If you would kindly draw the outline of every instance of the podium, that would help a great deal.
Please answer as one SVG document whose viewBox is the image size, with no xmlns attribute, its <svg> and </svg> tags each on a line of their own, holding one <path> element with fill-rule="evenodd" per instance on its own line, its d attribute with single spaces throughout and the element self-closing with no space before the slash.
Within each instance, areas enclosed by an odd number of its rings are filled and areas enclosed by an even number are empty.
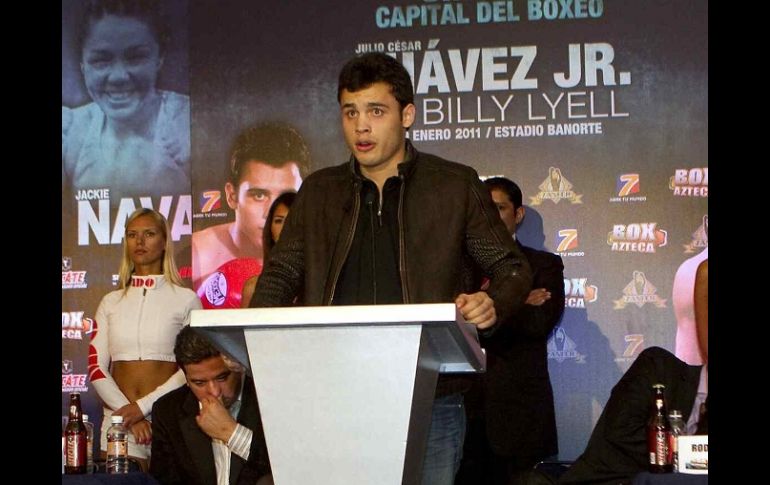
<svg viewBox="0 0 770 485">
<path fill-rule="evenodd" d="M 245 366 L 254 379 L 275 485 L 394 485 L 398 484 L 419 485 L 437 378 L 440 372 L 484 372 L 486 360 L 473 325 L 466 323 L 453 303 L 441 304 L 421 304 L 196 310 L 191 313 L 191 323 L 218 347 Z"/>
</svg>

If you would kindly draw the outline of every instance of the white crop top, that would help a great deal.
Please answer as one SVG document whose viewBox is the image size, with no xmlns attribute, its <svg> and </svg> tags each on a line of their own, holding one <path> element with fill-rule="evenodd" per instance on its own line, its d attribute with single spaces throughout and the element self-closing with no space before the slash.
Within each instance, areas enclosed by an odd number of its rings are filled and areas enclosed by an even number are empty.
<svg viewBox="0 0 770 485">
<path fill-rule="evenodd" d="M 162 275 L 133 276 L 127 292 L 122 289 L 111 292 L 104 296 L 97 310 L 89 350 L 89 377 L 100 397 L 109 408 L 115 410 L 130 403 L 109 374 L 110 361 L 151 360 L 175 362 L 173 350 L 176 336 L 183 326 L 189 324 L 191 310 L 202 308 L 199 298 L 192 290 L 169 283 Z M 146 417 L 149 413 L 155 400 L 166 393 L 184 384 L 185 379 L 181 369 L 167 381 L 136 402 Z"/>
</svg>

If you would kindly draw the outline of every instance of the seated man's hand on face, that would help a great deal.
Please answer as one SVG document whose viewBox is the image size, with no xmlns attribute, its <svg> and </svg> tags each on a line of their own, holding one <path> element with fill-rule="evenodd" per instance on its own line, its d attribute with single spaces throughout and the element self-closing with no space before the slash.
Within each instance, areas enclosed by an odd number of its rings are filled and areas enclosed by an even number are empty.
<svg viewBox="0 0 770 485">
<path fill-rule="evenodd" d="M 196 422 L 203 432 L 212 438 L 218 439 L 226 443 L 232 435 L 236 428 L 237 423 L 232 417 L 219 399 L 211 397 L 204 397 L 200 402 L 200 413 L 196 417 Z"/>
</svg>

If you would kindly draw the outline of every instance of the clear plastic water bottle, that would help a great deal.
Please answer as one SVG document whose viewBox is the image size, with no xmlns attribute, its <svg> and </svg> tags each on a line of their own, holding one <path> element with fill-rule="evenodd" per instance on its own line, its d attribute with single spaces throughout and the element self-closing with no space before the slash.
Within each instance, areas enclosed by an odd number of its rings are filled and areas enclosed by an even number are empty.
<svg viewBox="0 0 770 485">
<path fill-rule="evenodd" d="M 89 421 L 87 414 L 82 414 L 83 422 L 86 427 L 87 435 L 87 473 L 94 473 L 93 448 L 94 428 L 94 424 Z"/>
<path fill-rule="evenodd" d="M 127 431 L 123 424 L 123 417 L 113 415 L 111 418 L 111 425 L 107 431 L 107 449 L 106 470 L 108 474 L 124 473 L 128 473 L 128 440 Z"/>
<path fill-rule="evenodd" d="M 673 410 L 669 413 L 668 418 L 671 429 L 671 443 L 670 445 L 673 451 L 673 463 L 674 467 L 673 470 L 676 474 L 678 471 L 678 437 L 681 435 L 685 435 L 685 425 L 682 414 L 679 410 Z"/>
</svg>

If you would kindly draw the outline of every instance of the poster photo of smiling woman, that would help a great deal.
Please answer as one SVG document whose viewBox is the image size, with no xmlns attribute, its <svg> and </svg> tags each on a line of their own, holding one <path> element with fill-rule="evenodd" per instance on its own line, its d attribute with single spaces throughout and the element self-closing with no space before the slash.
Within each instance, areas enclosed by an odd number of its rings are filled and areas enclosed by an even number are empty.
<svg viewBox="0 0 770 485">
<path fill-rule="evenodd" d="M 186 2 L 166 2 L 155 0 L 67 0 L 62 3 L 62 189 L 77 197 L 85 189 L 109 189 L 109 197 L 115 204 L 122 197 L 153 197 L 190 192 L 190 107 L 187 69 Z"/>
</svg>

